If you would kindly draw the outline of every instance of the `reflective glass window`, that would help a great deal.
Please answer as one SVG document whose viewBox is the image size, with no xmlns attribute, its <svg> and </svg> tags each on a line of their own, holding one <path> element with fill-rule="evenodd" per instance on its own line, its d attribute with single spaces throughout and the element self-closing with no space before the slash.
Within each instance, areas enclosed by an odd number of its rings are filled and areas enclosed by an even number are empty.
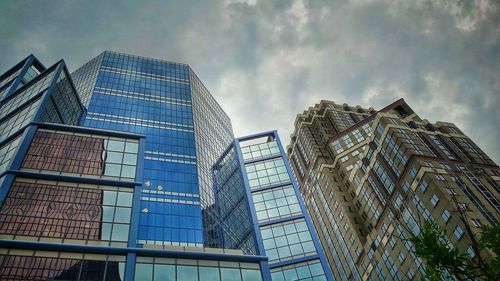
<svg viewBox="0 0 500 281">
<path fill-rule="evenodd" d="M 177 280 L 176 277 L 175 265 L 156 264 L 154 266 L 154 281 L 173 281 Z"/>
<path fill-rule="evenodd" d="M 263 238 L 263 241 L 266 254 L 269 258 L 269 262 L 272 263 L 299 257 L 315 254 L 317 253 L 308 228 L 304 219 L 299 219 L 283 223 L 268 225 L 270 226 L 261 227 L 261 234 Z"/>
<path fill-rule="evenodd" d="M 260 271 L 259 270 L 243 269 L 241 270 L 242 276 L 242 280 L 245 281 L 260 281 L 262 280 Z"/>
<path fill-rule="evenodd" d="M 13 80 L 13 78 L 17 77 L 22 70 L 24 68 L 20 67 L 14 71 L 10 74 L 1 80 L 0 81 L 0 88 L 7 84 Z"/>
<path fill-rule="evenodd" d="M 137 148 L 138 140 L 113 139 L 109 137 L 39 129 L 36 134 L 25 159 L 22 168 L 39 171 L 55 171 L 62 174 L 81 175 L 91 175 L 118 178 L 129 181 L 134 179 L 136 174 L 137 157 L 138 151 L 133 149 Z M 125 153 L 125 146 L 130 143 L 135 144 L 128 148 L 130 152 Z"/>
<path fill-rule="evenodd" d="M 301 213 L 300 205 L 299 204 L 295 193 L 292 186 L 288 185 L 289 186 L 280 187 L 269 190 L 258 192 L 253 193 L 252 196 L 254 202 L 258 220 L 263 221 L 287 216 Z"/>
<path fill-rule="evenodd" d="M 271 276 L 273 281 L 283 281 L 298 280 L 296 281 L 304 280 L 325 281 L 327 280 L 323 269 L 319 260 L 311 260 L 313 261 L 298 263 L 283 267 L 278 267 L 271 270 Z"/>
<path fill-rule="evenodd" d="M 178 265 L 177 268 L 177 276 L 178 280 L 198 280 L 198 276 L 197 267 L 195 266 L 186 266 Z"/>
<path fill-rule="evenodd" d="M 199 267 L 199 274 L 202 280 L 205 281 L 220 281 L 219 270 L 218 268 L 214 267 Z"/>
<path fill-rule="evenodd" d="M 1 173 L 7 169 L 9 164 L 10 164 L 10 161 L 14 155 L 15 152 L 20 143 L 22 137 L 18 137 L 14 139 L 1 147 L 0 148 L 0 173 Z"/>
<path fill-rule="evenodd" d="M 138 256 L 136 266 L 136 278 L 140 276 L 141 279 L 136 279 L 137 280 L 171 281 L 176 280 L 182 281 L 186 280 L 215 281 L 262 281 L 258 263 L 219 262 L 215 261 L 209 261 L 210 265 L 206 265 L 208 261 L 202 260 L 189 260 L 190 265 L 185 264 L 187 260 L 146 257 Z M 143 271 L 140 273 L 137 271 Z"/>
<path fill-rule="evenodd" d="M 40 181 L 29 179 L 18 178 L 13 184 L 3 205 L 0 210 L 0 233 L 21 236 L 30 236 L 39 239 L 44 237 L 79 240 L 84 244 L 91 240 L 111 240 L 126 243 L 130 224 L 133 188 L 129 188 L 83 184 L 76 184 L 60 182 Z"/>
<path fill-rule="evenodd" d="M 241 281 L 240 270 L 241 269 L 233 268 L 220 268 L 221 276 L 221 281 Z"/>
<path fill-rule="evenodd" d="M 88 254 L 61 252 L 41 252 L 10 250 L 4 250 L 4 254 L 0 255 L 2 262 L 0 273 L 0 280 L 65 280 L 86 281 L 90 280 L 97 281 L 107 281 L 124 280 L 124 272 L 125 256 L 117 256 L 93 254 Z"/>
<path fill-rule="evenodd" d="M 40 102 L 40 98 L 39 98 L 27 105 L 22 109 L 2 122 L 0 125 L 0 142 L 17 132 L 23 127 L 27 125 L 31 122 Z"/>
<path fill-rule="evenodd" d="M 242 146 L 241 149 L 243 155 L 243 159 L 246 160 L 251 160 L 259 158 L 267 157 L 280 154 L 280 152 L 277 144 L 276 141 L 268 141 L 270 142 L 265 142 L 246 146 Z M 241 145 L 245 145 L 244 141 Z"/>
<path fill-rule="evenodd" d="M 9 113 L 18 108 L 24 105 L 27 101 L 43 92 L 47 89 L 51 82 L 55 71 L 52 71 L 34 83 L 21 90 L 16 92 L 13 96 L 7 97 L 9 98 L 5 102 L 0 109 L 0 118 L 4 117 Z"/>
<path fill-rule="evenodd" d="M 134 280 L 137 281 L 152 281 L 153 273 L 153 264 L 142 264 L 138 263 L 140 264 L 136 264 L 135 272 L 135 276 Z"/>
<path fill-rule="evenodd" d="M 255 188 L 266 186 L 278 183 L 290 181 L 290 178 L 286 169 L 285 164 L 282 158 L 278 158 L 250 164 L 245 165 L 250 187 Z"/>
<path fill-rule="evenodd" d="M 56 106 L 57 106 L 62 117 L 66 124 L 73 125 L 78 125 L 80 121 L 81 115 L 83 114 L 83 110 L 77 97 L 77 94 L 73 88 L 69 78 L 68 77 L 63 69 L 56 83 L 55 90 L 53 94 L 53 98 L 57 101 Z"/>
</svg>

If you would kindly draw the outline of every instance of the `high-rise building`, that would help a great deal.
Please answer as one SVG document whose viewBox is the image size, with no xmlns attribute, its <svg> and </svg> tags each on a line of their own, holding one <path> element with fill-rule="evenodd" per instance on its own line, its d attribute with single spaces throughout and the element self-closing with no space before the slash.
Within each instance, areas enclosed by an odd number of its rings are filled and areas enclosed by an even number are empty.
<svg viewBox="0 0 500 281">
<path fill-rule="evenodd" d="M 221 227 L 228 229 L 228 231 L 219 231 L 224 235 L 229 232 L 234 232 L 234 237 L 241 237 L 236 248 L 248 248 L 255 244 L 257 254 L 267 256 L 269 260 L 268 264 L 273 281 L 303 280 L 334 280 L 320 243 L 297 186 L 278 135 L 276 131 L 271 131 L 235 139 L 233 143 L 227 148 L 213 167 L 215 186 L 215 208 L 224 221 Z M 222 237 L 223 242 L 228 240 Z"/>
<path fill-rule="evenodd" d="M 130 132 L 146 136 L 145 142 L 144 165 L 142 169 L 144 184 L 141 191 L 141 206 L 138 243 L 159 246 L 171 245 L 200 247 L 205 246 L 222 247 L 218 244 L 206 245 L 214 240 L 207 239 L 204 244 L 203 225 L 217 224 L 217 218 L 208 207 L 214 203 L 212 188 L 211 166 L 233 139 L 231 121 L 188 65 L 172 62 L 106 51 L 76 70 L 72 75 L 77 89 L 87 109 L 82 125 L 87 127 Z"/>
<path fill-rule="evenodd" d="M 335 278 L 341 280 L 419 280 L 425 264 L 414 253 L 412 244 L 407 239 L 411 233 L 418 235 L 423 220 L 434 219 L 448 234 L 450 244 L 473 257 L 477 255 L 467 233 L 469 228 L 475 237 L 481 225 L 497 223 L 500 211 L 500 169 L 474 142 L 452 123 L 440 122 L 433 124 L 420 117 L 401 99 L 378 111 L 326 101 L 322 101 L 296 117 L 295 126 L 287 152 L 302 194 L 317 230 L 327 258 L 334 271 Z"/>
<path fill-rule="evenodd" d="M 258 281 L 263 280 L 333 280 L 332 276 L 311 221 L 301 198 L 276 131 L 234 140 L 230 121 L 188 65 L 106 51 L 70 75 L 63 60 L 46 69 L 32 54 L 0 77 L 0 280 L 135 280 L 139 281 L 178 280 Z"/>
</svg>

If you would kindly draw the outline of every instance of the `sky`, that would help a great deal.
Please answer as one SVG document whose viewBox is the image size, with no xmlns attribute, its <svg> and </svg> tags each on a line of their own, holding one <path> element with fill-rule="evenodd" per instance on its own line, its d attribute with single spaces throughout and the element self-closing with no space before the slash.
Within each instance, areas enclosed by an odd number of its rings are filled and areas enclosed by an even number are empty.
<svg viewBox="0 0 500 281">
<path fill-rule="evenodd" d="M 190 65 L 232 120 L 236 137 L 277 128 L 283 141 L 288 144 L 296 115 L 324 99 L 339 103 L 379 109 L 402 97 L 420 116 L 432 122 L 441 121 L 453 122 L 469 136 L 496 162 L 500 164 L 500 0 L 486 0 L 424 1 L 420 0 L 286 1 L 233 0 L 211 1 L 51 1 L 0 0 L 0 73 L 33 52 L 47 67 L 63 58 L 71 72 L 104 50 L 110 50 L 186 63 Z"/>
</svg>

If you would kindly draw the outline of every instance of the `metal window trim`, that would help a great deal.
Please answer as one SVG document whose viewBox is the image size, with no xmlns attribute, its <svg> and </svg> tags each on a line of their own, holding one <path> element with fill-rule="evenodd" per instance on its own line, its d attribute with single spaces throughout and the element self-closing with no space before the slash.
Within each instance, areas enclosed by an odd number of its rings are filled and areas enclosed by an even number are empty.
<svg viewBox="0 0 500 281">
<path fill-rule="evenodd" d="M 296 182 L 294 177 L 290 176 L 290 181 L 297 197 L 302 213 L 310 232 L 314 246 L 315 246 L 318 257 L 319 256 L 326 278 L 330 281 L 334 280 L 333 276 L 332 271 L 326 258 L 318 236 L 311 218 L 308 212 L 306 207 L 302 196 L 298 188 L 297 182 Z M 288 173 L 290 175 L 293 175 L 290 165 L 278 134 L 276 130 L 274 130 L 273 133 L 279 149 L 282 156 L 284 160 L 285 166 Z"/>
<path fill-rule="evenodd" d="M 259 225 L 258 223 L 257 216 L 251 192 L 246 171 L 243 170 L 245 167 L 239 139 L 234 139 L 233 143 L 240 167 L 240 175 L 242 176 L 245 189 L 246 202 L 248 210 L 250 211 L 250 216 L 252 220 L 253 224 L 253 232 L 254 240 L 257 246 L 257 253 L 260 255 L 265 255 L 265 251 Z M 271 280 L 270 270 L 268 261 L 261 263 L 261 275 L 263 280 L 266 281 Z"/>
<path fill-rule="evenodd" d="M 85 177 L 72 176 L 56 174 L 52 174 L 40 172 L 31 172 L 19 170 L 8 170 L 7 173 L 14 174 L 17 176 L 35 179 L 40 179 L 58 181 L 81 183 L 100 185 L 104 185 L 113 186 L 134 188 L 139 190 L 142 185 L 140 182 L 130 181 L 124 181 L 108 179 L 91 178 Z"/>
<path fill-rule="evenodd" d="M 42 79 L 53 71 L 57 71 L 56 69 L 59 65 L 60 61 L 59 61 L 47 69 L 42 72 L 36 77 L 21 87 L 16 89 L 16 90 L 9 93 L 2 101 L 2 106 L 5 101 L 5 100 L 9 100 L 11 99 L 19 93 L 21 93 L 24 89 L 29 87 L 33 84 L 37 83 L 38 81 Z M 30 66 L 26 68 L 26 72 L 31 65 L 30 63 Z M 21 75 L 20 73 L 19 78 Z"/>
<path fill-rule="evenodd" d="M 21 68 L 21 70 L 18 75 L 18 76 L 12 79 L 10 83 L 7 83 L 3 86 L 9 87 L 9 89 L 2 100 L 0 102 L 0 106 L 4 104 L 3 101 L 10 98 L 9 97 L 16 91 L 19 84 L 26 73 L 27 71 L 33 63 L 34 59 L 34 55 L 29 55 L 29 56 L 19 63 L 4 73 L 1 78 L 5 78 L 9 75 L 13 73 L 18 69 Z"/>
<path fill-rule="evenodd" d="M 277 262 L 270 265 L 270 269 L 275 269 L 281 267 L 283 267 L 299 263 L 306 262 L 314 260 L 321 260 L 319 255 L 317 254 L 313 254 L 315 255 L 310 255 L 292 259 L 284 261 Z M 326 271 L 325 274 L 326 276 Z"/>
<path fill-rule="evenodd" d="M 62 124 L 42 123 L 37 122 L 33 122 L 33 124 L 38 125 L 40 129 L 45 129 L 60 130 L 78 133 L 82 133 L 100 135 L 105 136 L 122 138 L 131 139 L 137 140 L 146 138 L 146 136 L 138 134 L 130 133 L 126 132 L 109 130 L 92 128 L 91 127 L 75 126 Z"/>
<path fill-rule="evenodd" d="M 267 256 L 231 254 L 207 252 L 185 251 L 154 249 L 145 248 L 123 247 L 93 246 L 89 245 L 67 244 L 31 241 L 9 240 L 0 240 L 0 247 L 5 248 L 24 249 L 29 250 L 70 252 L 103 254 L 114 255 L 126 255 L 130 253 L 136 254 L 138 256 L 159 257 L 163 257 L 185 259 L 214 260 L 222 261 L 245 262 L 253 262 L 255 263 L 268 260 Z"/>
</svg>

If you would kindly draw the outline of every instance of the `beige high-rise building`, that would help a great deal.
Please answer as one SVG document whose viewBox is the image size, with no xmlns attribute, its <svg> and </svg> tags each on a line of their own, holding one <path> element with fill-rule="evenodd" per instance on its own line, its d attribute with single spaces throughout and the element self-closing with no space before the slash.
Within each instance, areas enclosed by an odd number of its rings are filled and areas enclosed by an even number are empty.
<svg viewBox="0 0 500 281">
<path fill-rule="evenodd" d="M 500 207 L 500 169 L 474 142 L 452 123 L 440 122 L 432 124 L 419 116 L 401 99 L 378 111 L 324 100 L 298 115 L 295 121 L 295 127 L 287 153 L 327 257 L 337 280 L 418 280 L 425 264 L 412 252 L 412 244 L 407 239 L 410 232 L 419 233 L 419 225 L 425 220 L 432 218 L 446 230 L 451 244 L 472 256 L 476 256 L 467 229 L 476 234 L 482 225 L 494 223 L 499 219 Z M 460 213 L 465 213 L 465 219 L 461 219 Z"/>
</svg>

